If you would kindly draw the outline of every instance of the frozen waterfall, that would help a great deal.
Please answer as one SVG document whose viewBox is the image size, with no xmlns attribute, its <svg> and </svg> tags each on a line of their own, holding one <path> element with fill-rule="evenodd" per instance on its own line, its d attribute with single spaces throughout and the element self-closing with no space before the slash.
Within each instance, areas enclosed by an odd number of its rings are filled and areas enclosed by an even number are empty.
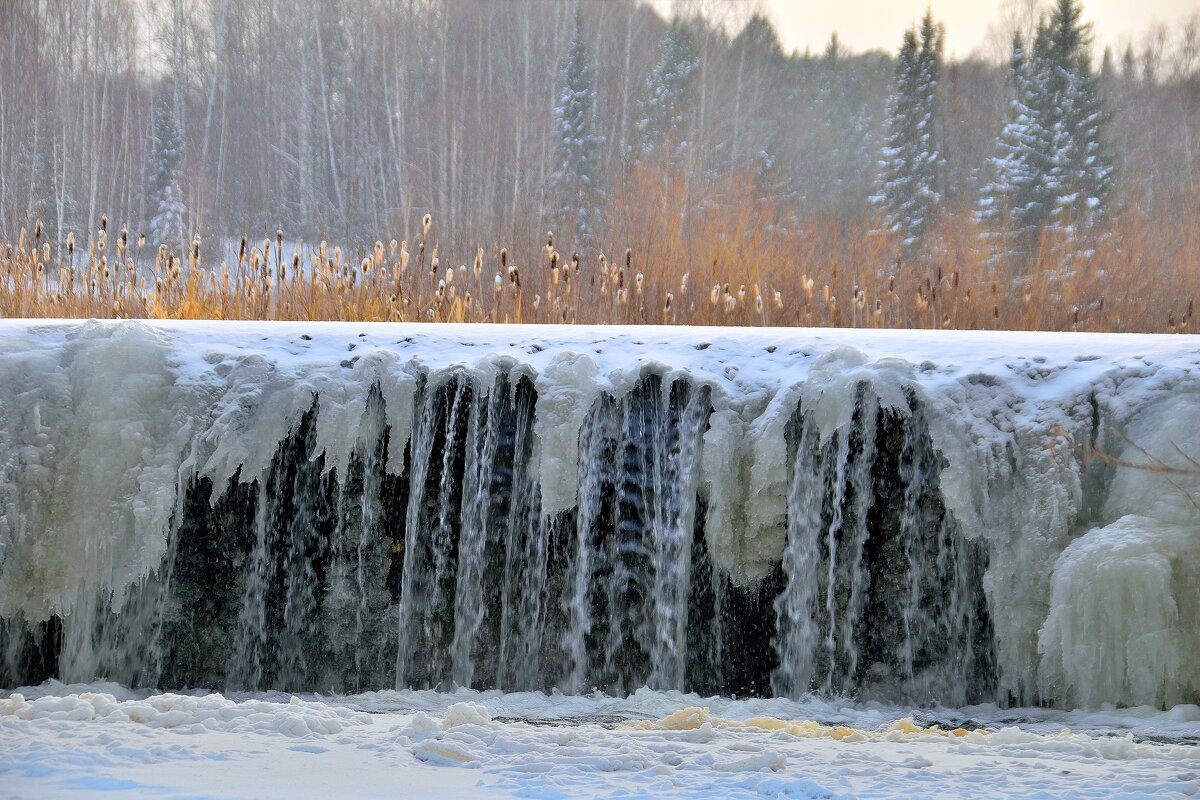
<svg viewBox="0 0 1200 800">
<path fill-rule="evenodd" d="M 826 693 L 913 703 L 1171 704 L 1200 701 L 1200 480 L 1200 342 L 1197 337 L 927 332 L 274 323 L 0 321 L 0 684 L 104 679 L 142 686 L 338 692 L 398 687 L 630 692 L 642 686 L 730 695 Z M 1168 470 L 1121 467 L 1151 458 Z M 1093 447 L 1113 458 L 1086 458 Z"/>
</svg>

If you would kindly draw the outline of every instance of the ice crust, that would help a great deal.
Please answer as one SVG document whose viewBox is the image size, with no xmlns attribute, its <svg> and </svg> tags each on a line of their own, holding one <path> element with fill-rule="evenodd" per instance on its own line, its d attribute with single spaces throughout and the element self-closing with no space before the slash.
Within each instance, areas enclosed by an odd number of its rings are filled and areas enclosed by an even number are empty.
<svg viewBox="0 0 1200 800">
<path fill-rule="evenodd" d="M 133 692 L 116 687 L 45 684 L 0 698 L 0 771 L 8 791 L 19 796 L 144 796 L 148 794 L 282 797 L 395 796 L 397 789 L 421 797 L 784 797 L 903 796 L 1042 797 L 1119 796 L 1193 797 L 1200 789 L 1200 708 L 1182 706 L 1165 713 L 1142 709 L 1093 713 L 1027 709 L 1021 722 L 991 706 L 966 709 L 972 729 L 959 727 L 955 717 L 917 716 L 902 708 L 814 700 L 733 700 L 642 689 L 627 698 L 487 692 L 383 692 L 344 697 L 182 695 Z"/>
<path fill-rule="evenodd" d="M 943 501 L 966 536 L 986 540 L 990 558 L 985 587 L 994 625 L 1001 689 L 1022 703 L 1044 699 L 1089 707 L 1105 702 L 1167 706 L 1200 698 L 1200 575 L 1200 519 L 1182 491 L 1196 490 L 1195 477 L 1178 477 L 1182 492 L 1159 474 L 1084 462 L 1079 449 L 1093 445 L 1127 460 L 1144 460 L 1129 441 L 1186 468 L 1180 452 L 1200 456 L 1200 341 L 1195 337 L 989 333 L 399 325 L 336 323 L 71 322 L 0 320 L 0 616 L 38 620 L 61 614 L 66 637 L 85 650 L 89 619 L 161 564 L 182 481 L 193 473 L 210 479 L 218 495 L 231 479 L 247 483 L 263 477 L 278 446 L 316 402 L 315 457 L 341 481 L 361 436 L 369 394 L 382 397 L 390 440 L 388 470 L 396 474 L 412 431 L 418 387 L 466 374 L 484 394 L 500 369 L 529 374 L 538 390 L 534 429 L 543 515 L 569 510 L 577 502 L 580 430 L 591 406 L 604 392 L 619 397 L 648 371 L 710 387 L 713 410 L 701 447 L 700 481 L 708 500 L 706 529 L 712 561 L 738 584 L 753 585 L 780 560 L 785 546 L 789 459 L 784 430 L 799 405 L 817 423 L 823 441 L 852 424 L 856 394 L 865 383 L 886 411 L 904 417 L 919 402 L 944 465 L 939 479 Z"/>
</svg>

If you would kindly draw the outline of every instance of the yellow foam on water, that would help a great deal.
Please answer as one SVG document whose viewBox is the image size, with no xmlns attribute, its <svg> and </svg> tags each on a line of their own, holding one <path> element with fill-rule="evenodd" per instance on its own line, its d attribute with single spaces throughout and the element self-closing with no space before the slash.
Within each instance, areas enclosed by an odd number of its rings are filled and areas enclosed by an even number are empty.
<svg viewBox="0 0 1200 800">
<path fill-rule="evenodd" d="M 944 730 L 939 726 L 921 727 L 911 718 L 901 718 L 882 731 L 873 731 L 838 725 L 833 727 L 809 720 L 787 720 L 768 716 L 756 717 L 740 721 L 713 716 L 708 708 L 689 707 L 678 710 L 660 720 L 651 720 L 633 723 L 628 727 L 637 730 L 687 731 L 698 729 L 706 725 L 714 729 L 757 729 L 767 731 L 780 731 L 799 738 L 829 738 L 840 741 L 851 742 L 874 740 L 894 740 L 917 736 L 963 737 L 973 732 L 962 728 Z M 973 731 L 982 735 L 987 735 L 985 731 Z"/>
</svg>

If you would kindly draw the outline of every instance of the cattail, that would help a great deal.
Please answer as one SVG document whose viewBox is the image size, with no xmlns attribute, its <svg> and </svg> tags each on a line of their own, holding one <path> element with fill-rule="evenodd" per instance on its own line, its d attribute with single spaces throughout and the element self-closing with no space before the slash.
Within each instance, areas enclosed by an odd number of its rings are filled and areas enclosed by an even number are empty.
<svg viewBox="0 0 1200 800">
<path fill-rule="evenodd" d="M 1023 289 L 1023 299 L 1025 304 L 1029 304 L 1032 299 L 1032 288 L 1030 284 L 1026 284 Z"/>
<path fill-rule="evenodd" d="M 744 284 L 739 287 L 737 294 L 738 299 L 739 303 L 744 303 L 747 295 L 747 290 Z"/>
<path fill-rule="evenodd" d="M 37 219 L 35 225 L 35 242 L 40 242 L 42 238 L 43 234 L 43 222 L 41 219 Z"/>
<path fill-rule="evenodd" d="M 107 234 L 105 230 L 101 229 L 98 233 L 97 240 L 97 248 L 99 252 L 103 253 L 106 247 Z"/>
<path fill-rule="evenodd" d="M 776 290 L 774 293 L 774 301 L 775 307 L 779 310 L 783 310 L 784 304 L 782 295 L 780 291 Z"/>
<path fill-rule="evenodd" d="M 551 271 L 552 283 L 556 288 L 559 282 L 560 272 L 557 267 L 552 267 Z"/>
<path fill-rule="evenodd" d="M 67 238 L 67 245 L 68 253 L 69 257 L 73 258 L 74 251 L 75 247 L 75 237 L 73 232 L 69 232 Z"/>
<path fill-rule="evenodd" d="M 737 300 L 733 295 L 725 294 L 724 299 L 724 307 L 727 314 L 733 312 L 737 306 Z"/>
<path fill-rule="evenodd" d="M 502 269 L 506 268 L 507 264 L 507 260 L 508 254 L 506 248 L 501 248 L 500 253 L 500 261 Z"/>
<path fill-rule="evenodd" d="M 502 290 L 503 284 L 502 277 L 500 272 L 496 272 L 494 280 L 494 287 L 495 293 L 499 294 Z"/>
<path fill-rule="evenodd" d="M 410 260 L 410 256 L 406 241 L 402 241 L 400 245 L 400 261 L 401 275 L 405 275 Z"/>
<path fill-rule="evenodd" d="M 690 270 L 689 272 L 685 272 L 681 279 L 680 287 L 681 293 L 685 293 L 688 291 L 688 287 L 690 278 Z"/>
<path fill-rule="evenodd" d="M 431 219 L 431 214 L 427 213 L 423 216 L 422 223 L 422 237 L 426 238 L 431 225 L 432 217 Z"/>
<path fill-rule="evenodd" d="M 43 243 L 42 249 L 43 259 L 46 263 L 50 261 L 51 251 L 51 247 L 49 241 Z"/>
<path fill-rule="evenodd" d="M 763 310 L 763 300 L 761 294 L 756 294 L 755 299 L 755 308 L 757 312 L 761 314 Z"/>
<path fill-rule="evenodd" d="M 140 249 L 144 248 L 146 241 L 146 236 L 144 232 L 140 232 L 138 238 L 137 247 Z"/>
<path fill-rule="evenodd" d="M 473 265 L 473 274 L 477 282 L 480 279 L 481 275 L 484 252 L 483 248 L 481 246 L 477 251 Z"/>
<path fill-rule="evenodd" d="M 107 215 L 102 215 L 101 220 L 101 224 L 100 226 L 101 230 L 106 232 L 108 224 L 108 219 Z"/>
<path fill-rule="evenodd" d="M 454 282 L 455 273 L 453 267 L 447 267 L 445 273 L 444 282 L 447 286 Z"/>
<path fill-rule="evenodd" d="M 640 297 L 643 291 L 644 281 L 644 276 L 642 272 L 637 272 L 635 276 L 635 284 L 637 293 Z"/>
<path fill-rule="evenodd" d="M 549 255 L 549 263 L 552 270 L 557 269 L 557 265 L 559 260 L 559 256 L 558 252 L 552 250 Z"/>
<path fill-rule="evenodd" d="M 518 268 L 514 265 L 513 265 L 508 268 L 508 274 L 510 283 L 520 289 L 520 281 Z"/>
<path fill-rule="evenodd" d="M 625 251 L 625 265 L 626 269 L 631 269 L 632 253 L 631 249 L 627 248 Z"/>
<path fill-rule="evenodd" d="M 535 312 L 539 310 L 540 306 L 541 296 L 540 294 L 536 294 L 533 298 L 532 304 Z"/>
<path fill-rule="evenodd" d="M 671 292 L 667 292 L 665 297 L 664 308 L 664 312 L 670 312 L 672 307 L 674 296 Z"/>
</svg>

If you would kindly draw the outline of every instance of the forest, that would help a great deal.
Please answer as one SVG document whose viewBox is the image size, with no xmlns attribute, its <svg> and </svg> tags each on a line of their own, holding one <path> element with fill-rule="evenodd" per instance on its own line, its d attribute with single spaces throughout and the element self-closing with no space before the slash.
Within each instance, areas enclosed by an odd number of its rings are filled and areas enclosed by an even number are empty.
<svg viewBox="0 0 1200 800">
<path fill-rule="evenodd" d="M 7 315 L 55 313 L 452 319 L 1147 330 L 1188 330 L 1200 281 L 1200 15 L 1146 32 L 1123 49 L 1095 51 L 1084 5 L 1075 0 L 1002 2 L 992 48 L 954 59 L 945 56 L 946 30 L 930 14 L 896 35 L 896 51 L 851 52 L 832 34 L 822 52 L 786 52 L 770 21 L 744 2 L 676 2 L 669 17 L 638 1 L 438 0 L 170 0 L 32 0 L 7 3 L 0 39 L 0 234 L 6 243 L 0 310 Z M 306 300 L 293 285 L 303 276 L 311 287 Z"/>
</svg>

